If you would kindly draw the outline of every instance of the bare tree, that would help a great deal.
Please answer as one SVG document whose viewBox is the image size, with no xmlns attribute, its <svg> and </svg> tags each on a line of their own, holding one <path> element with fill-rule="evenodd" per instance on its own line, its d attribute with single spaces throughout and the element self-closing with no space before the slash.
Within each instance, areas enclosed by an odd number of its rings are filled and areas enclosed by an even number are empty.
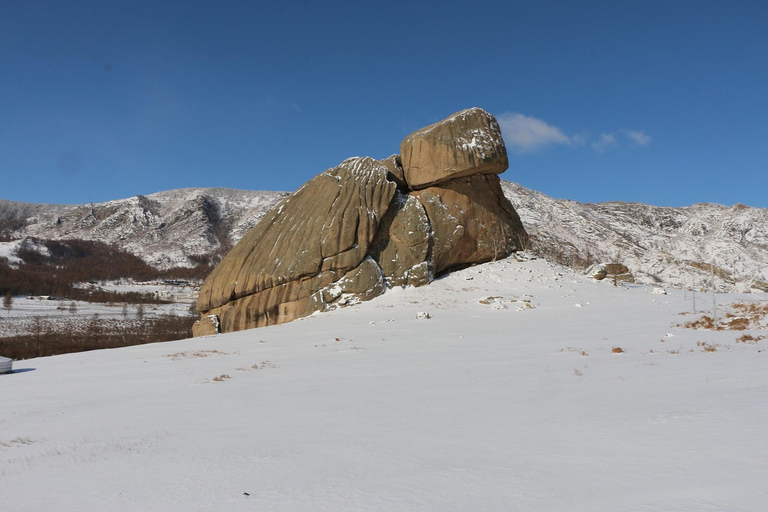
<svg viewBox="0 0 768 512">
<path fill-rule="evenodd" d="M 8 291 L 4 297 L 3 302 L 3 307 L 9 314 L 11 310 L 12 309 L 13 299 L 12 295 L 10 291 Z"/>
</svg>

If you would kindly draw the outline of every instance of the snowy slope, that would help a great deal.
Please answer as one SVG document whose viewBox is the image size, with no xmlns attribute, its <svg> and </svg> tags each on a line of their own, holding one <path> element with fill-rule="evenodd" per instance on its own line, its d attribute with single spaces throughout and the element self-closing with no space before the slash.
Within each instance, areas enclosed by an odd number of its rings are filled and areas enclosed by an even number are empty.
<svg viewBox="0 0 768 512">
<path fill-rule="evenodd" d="M 736 343 L 737 331 L 695 331 L 677 327 L 692 304 L 681 291 L 659 296 L 636 284 L 626 288 L 594 281 L 543 260 L 519 262 L 512 258 L 452 273 L 427 287 L 390 290 L 371 302 L 277 326 L 212 337 L 15 362 L 17 373 L 0 376 L 0 477 L 3 509 L 18 511 L 240 511 L 496 510 L 641 511 L 762 510 L 768 502 L 768 355 L 765 341 Z M 731 295 L 717 300 L 760 300 L 760 295 Z M 717 346 L 715 351 L 704 351 L 702 342 Z M 416 319 L 419 312 L 429 312 L 431 319 Z"/>
</svg>

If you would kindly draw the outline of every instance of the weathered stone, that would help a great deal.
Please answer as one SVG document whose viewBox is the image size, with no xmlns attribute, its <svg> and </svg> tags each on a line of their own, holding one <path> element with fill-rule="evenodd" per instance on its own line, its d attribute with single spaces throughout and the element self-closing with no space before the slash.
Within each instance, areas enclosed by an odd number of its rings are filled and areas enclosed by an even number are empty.
<svg viewBox="0 0 768 512">
<path fill-rule="evenodd" d="M 515 210 L 503 194 L 498 175 L 476 175 L 447 181 L 438 187 L 432 187 L 411 193 L 423 203 L 433 232 L 432 265 L 436 273 L 458 266 L 479 263 L 505 257 L 525 246 L 527 235 Z"/>
<path fill-rule="evenodd" d="M 217 315 L 204 315 L 193 324 L 192 333 L 193 337 L 197 337 L 209 335 L 214 335 L 219 333 L 219 321 Z"/>
<path fill-rule="evenodd" d="M 220 320 L 220 331 L 226 332 L 288 321 L 324 308 L 321 290 L 361 264 L 366 257 L 371 242 L 396 190 L 396 185 L 386 179 L 388 168 L 372 158 L 352 158 L 312 179 L 265 216 L 227 255 L 206 280 L 200 291 L 197 307 L 199 311 L 217 315 Z"/>
<path fill-rule="evenodd" d="M 585 275 L 587 275 L 597 280 L 602 280 L 606 278 L 607 274 L 605 267 L 601 264 L 597 263 L 592 265 L 585 271 Z"/>
<path fill-rule="evenodd" d="M 393 203 L 380 223 L 379 230 L 372 244 L 370 254 L 382 269 L 389 287 L 410 285 L 417 286 L 427 284 L 432 281 L 434 274 L 430 259 L 431 237 L 431 228 L 425 209 L 416 197 L 402 194 L 398 192 Z"/>
<path fill-rule="evenodd" d="M 387 167 L 388 172 L 387 179 L 396 183 L 398 189 L 404 192 L 408 190 L 408 186 L 406 182 L 403 169 L 400 155 L 396 154 L 384 159 L 378 161 Z"/>
<path fill-rule="evenodd" d="M 385 292 L 386 288 L 381 268 L 371 257 L 367 257 L 361 265 L 350 271 L 340 279 L 323 289 L 323 298 L 326 304 L 332 305 L 337 304 L 343 306 L 348 305 L 353 302 L 367 301 Z"/>
<path fill-rule="evenodd" d="M 455 114 L 442 121 L 421 129 L 409 135 L 400 145 L 405 180 L 412 191 L 439 184 L 451 179 L 478 174 L 498 174 L 504 172 L 508 166 L 507 153 L 498 123 L 492 115 L 479 108 L 472 108 Z"/>
</svg>

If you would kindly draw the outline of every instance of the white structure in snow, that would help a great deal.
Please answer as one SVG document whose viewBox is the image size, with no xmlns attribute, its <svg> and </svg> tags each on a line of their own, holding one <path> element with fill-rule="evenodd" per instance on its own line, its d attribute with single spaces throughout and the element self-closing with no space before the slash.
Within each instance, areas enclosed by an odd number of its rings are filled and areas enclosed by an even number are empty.
<svg viewBox="0 0 768 512">
<path fill-rule="evenodd" d="M 12 371 L 12 366 L 13 360 L 11 359 L 0 356 L 0 374 L 11 373 Z"/>
</svg>

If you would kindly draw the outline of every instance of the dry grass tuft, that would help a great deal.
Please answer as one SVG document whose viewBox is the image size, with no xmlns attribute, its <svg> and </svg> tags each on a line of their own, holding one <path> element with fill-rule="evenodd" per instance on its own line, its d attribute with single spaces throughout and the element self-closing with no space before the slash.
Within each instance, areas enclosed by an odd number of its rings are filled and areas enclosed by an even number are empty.
<svg viewBox="0 0 768 512">
<path fill-rule="evenodd" d="M 768 318 L 768 302 L 737 302 L 730 305 L 730 310 L 725 313 L 723 319 L 715 326 L 714 321 L 711 317 L 704 315 L 697 320 L 686 322 L 682 327 L 693 329 L 724 330 L 731 330 L 742 331 L 750 329 L 765 329 Z"/>
<path fill-rule="evenodd" d="M 704 342 L 697 342 L 697 346 L 701 347 L 704 352 L 713 352 L 717 351 L 717 347 L 718 345 L 711 344 Z"/>
<path fill-rule="evenodd" d="M 743 335 L 737 338 L 736 337 L 736 342 L 741 342 L 745 343 L 750 342 L 755 342 L 760 341 L 765 339 L 765 336 L 760 335 L 755 337 L 749 334 L 743 334 Z"/>
<path fill-rule="evenodd" d="M 230 355 L 225 352 L 221 352 L 217 350 L 203 350 L 201 351 L 197 351 L 191 352 L 185 351 L 172 354 L 167 354 L 163 356 L 171 359 L 172 360 L 180 360 L 186 358 L 204 358 L 213 355 Z"/>
<path fill-rule="evenodd" d="M 215 382 L 220 382 L 231 378 L 230 376 L 226 374 L 223 374 L 221 375 L 212 379 Z"/>
</svg>

